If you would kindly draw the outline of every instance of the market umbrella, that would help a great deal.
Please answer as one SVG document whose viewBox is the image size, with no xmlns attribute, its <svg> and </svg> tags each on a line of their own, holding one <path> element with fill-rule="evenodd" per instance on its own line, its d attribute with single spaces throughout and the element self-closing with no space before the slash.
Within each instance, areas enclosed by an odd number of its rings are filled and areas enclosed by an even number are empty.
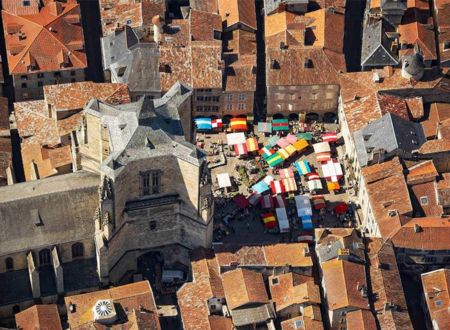
<svg viewBox="0 0 450 330">
<path fill-rule="evenodd" d="M 308 173 L 307 176 L 308 180 L 320 180 L 320 178 L 319 174 L 315 172 L 310 172 L 312 173 Z"/>
<path fill-rule="evenodd" d="M 274 119 L 272 122 L 272 127 L 273 131 L 287 131 L 289 130 L 289 126 L 288 119 Z"/>
<path fill-rule="evenodd" d="M 259 122 L 258 125 L 258 132 L 267 133 L 271 133 L 272 131 L 272 123 L 264 122 Z"/>
<path fill-rule="evenodd" d="M 305 160 L 300 160 L 302 161 L 298 161 L 294 164 L 300 176 L 301 175 L 305 175 L 309 173 L 311 173 L 311 169 L 308 162 Z"/>
<path fill-rule="evenodd" d="M 277 153 L 274 154 L 270 156 L 265 159 L 268 164 L 270 167 L 274 167 L 282 163 L 285 160 Z"/>
<path fill-rule="evenodd" d="M 333 209 L 337 216 L 339 214 L 344 214 L 348 212 L 348 205 L 346 203 L 340 202 L 342 203 L 337 204 Z"/>
<path fill-rule="evenodd" d="M 323 187 L 321 181 L 322 180 L 309 180 L 307 183 L 310 191 L 319 190 L 323 189 Z"/>
</svg>

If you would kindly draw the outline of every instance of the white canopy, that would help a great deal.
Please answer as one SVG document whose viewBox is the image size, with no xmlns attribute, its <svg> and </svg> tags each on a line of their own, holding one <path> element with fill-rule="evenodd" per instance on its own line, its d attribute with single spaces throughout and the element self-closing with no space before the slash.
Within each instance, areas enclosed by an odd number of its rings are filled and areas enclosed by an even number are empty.
<svg viewBox="0 0 450 330">
<path fill-rule="evenodd" d="M 301 195 L 297 195 L 299 196 L 295 196 L 296 207 L 297 209 L 297 213 L 299 217 L 310 216 L 312 216 L 312 209 L 309 197 L 307 196 Z"/>
<path fill-rule="evenodd" d="M 323 175 L 326 179 L 333 181 L 331 182 L 337 182 L 339 178 L 343 175 L 342 169 L 340 164 L 336 159 L 332 159 L 324 163 L 321 164 Z"/>
<path fill-rule="evenodd" d="M 228 145 L 232 145 L 245 144 L 246 142 L 246 138 L 244 132 L 236 132 L 238 133 L 233 133 L 227 134 L 227 141 Z"/>
<path fill-rule="evenodd" d="M 265 177 L 262 181 L 263 181 L 268 185 L 270 185 L 271 182 L 275 180 L 274 179 L 273 176 L 268 175 L 268 176 Z"/>
<path fill-rule="evenodd" d="M 221 174 L 217 174 L 217 178 L 219 186 L 219 188 L 225 188 L 230 187 L 232 186 L 229 174 L 227 173 L 219 173 Z"/>
<path fill-rule="evenodd" d="M 330 152 L 331 151 L 330 146 L 328 142 L 321 142 L 319 143 L 313 144 L 314 151 L 315 153 L 319 153 Z"/>
<path fill-rule="evenodd" d="M 289 222 L 286 210 L 285 208 L 276 208 L 276 212 L 278 224 L 279 224 L 280 232 L 289 232 L 290 226 L 289 227 Z"/>
</svg>

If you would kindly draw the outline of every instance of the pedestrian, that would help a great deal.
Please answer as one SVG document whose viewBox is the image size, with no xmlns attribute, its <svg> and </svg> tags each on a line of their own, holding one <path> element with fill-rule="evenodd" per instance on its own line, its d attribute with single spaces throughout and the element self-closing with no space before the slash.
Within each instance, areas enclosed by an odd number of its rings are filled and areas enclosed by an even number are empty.
<svg viewBox="0 0 450 330">
<path fill-rule="evenodd" d="M 247 222 L 247 230 L 250 231 L 250 224 L 251 223 Z"/>
</svg>

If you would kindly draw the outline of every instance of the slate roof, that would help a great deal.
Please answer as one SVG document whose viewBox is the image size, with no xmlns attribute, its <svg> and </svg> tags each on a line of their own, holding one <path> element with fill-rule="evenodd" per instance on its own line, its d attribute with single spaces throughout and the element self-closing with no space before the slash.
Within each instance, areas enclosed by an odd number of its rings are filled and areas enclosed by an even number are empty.
<svg viewBox="0 0 450 330">
<path fill-rule="evenodd" d="M 339 228 L 328 228 L 324 229 L 315 229 L 316 253 L 320 262 L 322 262 L 337 258 L 341 249 L 348 249 L 350 253 L 350 260 L 357 262 L 363 262 L 365 258 L 363 245 L 361 247 L 362 242 L 361 238 L 356 233 L 355 229 Z"/>
<path fill-rule="evenodd" d="M 300 4 L 307 6 L 309 2 L 309 0 L 264 0 L 264 11 L 266 15 L 268 15 L 275 12 L 279 8 L 280 4 L 284 4 L 288 5 L 293 4 L 293 5 Z"/>
<path fill-rule="evenodd" d="M 363 33 L 361 56 L 361 65 L 366 67 L 373 66 L 385 66 L 389 65 L 396 66 L 399 62 L 397 57 L 389 51 L 390 49 L 392 41 L 386 36 L 386 32 L 394 32 L 395 30 L 384 19 L 374 20 L 367 18 L 364 26 Z"/>
<path fill-rule="evenodd" d="M 403 119 L 389 112 L 379 119 L 372 122 L 362 129 L 353 134 L 358 161 L 361 167 L 367 166 L 371 160 L 371 154 L 377 153 L 375 151 L 382 150 L 388 157 L 395 155 L 402 157 L 410 157 L 413 151 L 418 150 L 425 141 L 425 137 L 422 128 L 420 124 Z"/>
<path fill-rule="evenodd" d="M 160 93 L 161 89 L 160 85 L 159 64 L 159 51 L 157 47 L 154 43 L 140 43 L 137 34 L 128 26 L 122 31 L 118 31 L 101 39 L 104 69 L 111 71 L 112 81 L 127 84 L 131 92 Z"/>
<path fill-rule="evenodd" d="M 87 61 L 84 46 L 83 31 L 81 25 L 80 8 L 76 1 L 70 0 L 66 2 L 50 1 L 36 11 L 24 15 L 22 10 L 11 12 L 4 9 L 2 13 L 9 72 L 14 75 L 41 72 L 82 69 L 87 68 Z M 6 9 L 13 9 L 6 5 Z"/>
</svg>

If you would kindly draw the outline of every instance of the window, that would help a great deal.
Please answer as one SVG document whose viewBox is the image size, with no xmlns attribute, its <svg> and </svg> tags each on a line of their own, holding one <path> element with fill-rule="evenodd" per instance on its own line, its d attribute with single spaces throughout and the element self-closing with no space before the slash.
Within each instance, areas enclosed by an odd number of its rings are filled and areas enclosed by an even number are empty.
<svg viewBox="0 0 450 330">
<path fill-rule="evenodd" d="M 216 310 L 216 305 L 212 305 L 210 306 L 211 310 Z"/>
<path fill-rule="evenodd" d="M 150 171 L 142 174 L 143 191 L 143 195 L 147 195 L 156 194 L 160 193 L 161 183 L 161 172 L 159 171 Z"/>
<path fill-rule="evenodd" d="M 13 270 L 14 266 L 14 262 L 12 258 L 11 257 L 7 257 L 9 258 L 6 258 L 5 263 L 6 269 L 7 271 L 12 270 Z"/>
<path fill-rule="evenodd" d="M 59 72 L 54 72 L 54 77 L 61 77 L 61 73 Z"/>
<path fill-rule="evenodd" d="M 50 256 L 51 254 L 49 249 L 44 249 L 39 252 L 39 264 L 40 266 L 49 264 L 50 262 Z"/>
<path fill-rule="evenodd" d="M 72 245 L 72 258 L 76 258 L 84 256 L 84 247 L 82 243 L 77 242 Z"/>
<path fill-rule="evenodd" d="M 227 104 L 226 107 L 227 110 L 229 111 L 233 110 L 233 105 L 231 104 Z"/>
<path fill-rule="evenodd" d="M 70 75 L 73 76 L 77 75 L 76 74 L 76 72 L 74 71 L 70 71 Z"/>
<path fill-rule="evenodd" d="M 245 104 L 243 103 L 239 103 L 238 105 L 238 109 L 241 110 L 245 110 Z"/>
<path fill-rule="evenodd" d="M 127 25 L 131 25 L 132 24 L 132 20 L 128 19 L 126 22 Z"/>
<path fill-rule="evenodd" d="M 423 196 L 421 197 L 420 198 L 420 204 L 423 205 L 428 205 L 428 198 L 427 196 Z"/>
<path fill-rule="evenodd" d="M 221 33 L 222 32 L 215 30 L 213 32 L 213 38 L 217 40 L 221 40 Z"/>
<path fill-rule="evenodd" d="M 443 305 L 443 304 L 442 300 L 436 300 L 435 302 L 435 306 L 438 307 L 442 307 Z"/>
<path fill-rule="evenodd" d="M 21 80 L 28 80 L 28 79 L 27 75 L 22 75 L 21 78 Z"/>
<path fill-rule="evenodd" d="M 38 87 L 42 87 L 43 86 L 43 82 L 42 81 L 38 81 Z"/>
<path fill-rule="evenodd" d="M 317 100 L 318 98 L 318 94 L 316 93 L 312 93 L 310 99 L 313 100 Z"/>
<path fill-rule="evenodd" d="M 241 101 L 245 100 L 245 94 L 239 94 L 239 101 Z"/>
<path fill-rule="evenodd" d="M 37 77 L 42 79 L 43 77 L 44 79 L 44 73 L 39 73 L 38 72 Z"/>
<path fill-rule="evenodd" d="M 75 77 L 74 79 L 73 77 L 71 80 L 72 83 L 75 83 L 76 81 Z"/>
<path fill-rule="evenodd" d="M 156 221 L 150 221 L 149 226 L 150 226 L 150 230 L 154 231 L 154 229 L 155 231 L 157 226 Z"/>
<path fill-rule="evenodd" d="M 272 285 L 275 285 L 279 284 L 279 279 L 277 277 L 273 277 L 275 278 L 272 278 Z"/>
<path fill-rule="evenodd" d="M 450 50 L 450 41 L 444 41 L 443 45 L 443 49 L 446 50 Z"/>
<path fill-rule="evenodd" d="M 444 263 L 450 263 L 450 257 L 446 256 L 448 257 L 444 257 L 443 260 Z"/>
<path fill-rule="evenodd" d="M 304 328 L 304 324 L 303 320 L 296 320 L 294 324 L 295 325 L 295 329 L 302 329 Z"/>
<path fill-rule="evenodd" d="M 204 97 L 202 96 L 197 96 L 196 100 L 197 98 L 197 101 L 203 101 L 204 99 Z"/>
<path fill-rule="evenodd" d="M 26 7 L 31 5 L 30 1 L 28 0 L 24 0 L 23 2 L 23 6 L 25 6 Z"/>
<path fill-rule="evenodd" d="M 326 99 L 333 99 L 335 94 L 331 92 L 327 92 L 326 95 Z"/>
<path fill-rule="evenodd" d="M 226 100 L 230 102 L 233 100 L 233 95 L 231 94 L 227 94 L 226 96 Z"/>
</svg>

